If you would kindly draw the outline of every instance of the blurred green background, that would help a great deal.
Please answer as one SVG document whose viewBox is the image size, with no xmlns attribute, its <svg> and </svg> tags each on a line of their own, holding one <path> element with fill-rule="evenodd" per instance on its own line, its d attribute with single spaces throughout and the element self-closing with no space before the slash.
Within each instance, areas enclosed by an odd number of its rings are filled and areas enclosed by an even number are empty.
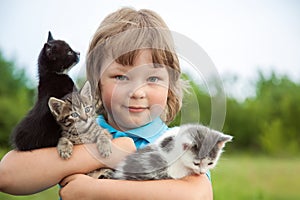
<svg viewBox="0 0 300 200">
<path fill-rule="evenodd" d="M 238 98 L 229 94 L 227 98 L 226 118 L 223 131 L 234 136 L 234 141 L 228 144 L 224 153 L 217 167 L 212 172 L 212 182 L 216 200 L 241 199 L 260 199 L 285 200 L 300 199 L 299 189 L 300 185 L 300 138 L 299 134 L 300 126 L 299 120 L 300 108 L 300 83 L 292 80 L 287 76 L 274 73 L 264 74 L 257 71 L 257 79 L 249 86 L 255 91 L 253 95 L 245 98 Z M 0 114 L 0 159 L 10 150 L 9 136 L 13 128 L 32 106 L 35 100 L 36 92 L 35 86 L 22 69 L 16 66 L 15 62 L 4 58 L 0 51 Z M 186 75 L 184 77 L 190 80 L 193 93 L 185 96 L 183 108 L 186 112 L 191 113 L 186 121 L 201 121 L 205 126 L 209 124 L 211 112 L 211 98 L 205 90 Z M 54 187 L 46 191 L 34 195 L 22 197 L 15 197 L 0 192 L 0 199 L 58 199 L 58 187 Z M 239 79 L 234 76 L 223 78 L 225 87 L 239 83 Z M 201 116 L 194 116 L 195 105 L 199 106 Z M 179 123 L 180 114 L 173 124 Z"/>
</svg>

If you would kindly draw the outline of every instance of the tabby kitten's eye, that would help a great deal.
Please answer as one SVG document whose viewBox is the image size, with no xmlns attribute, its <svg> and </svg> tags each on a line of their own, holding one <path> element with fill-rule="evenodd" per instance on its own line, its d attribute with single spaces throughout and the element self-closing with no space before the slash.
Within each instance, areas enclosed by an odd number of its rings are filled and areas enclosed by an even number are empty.
<svg viewBox="0 0 300 200">
<path fill-rule="evenodd" d="M 85 110 L 86 113 L 90 112 L 91 108 L 90 107 L 86 107 Z"/>
<path fill-rule="evenodd" d="M 70 115 L 74 118 L 76 118 L 80 115 L 76 112 L 75 112 Z"/>
<path fill-rule="evenodd" d="M 213 163 L 214 162 L 209 162 L 208 165 L 212 165 Z"/>
</svg>

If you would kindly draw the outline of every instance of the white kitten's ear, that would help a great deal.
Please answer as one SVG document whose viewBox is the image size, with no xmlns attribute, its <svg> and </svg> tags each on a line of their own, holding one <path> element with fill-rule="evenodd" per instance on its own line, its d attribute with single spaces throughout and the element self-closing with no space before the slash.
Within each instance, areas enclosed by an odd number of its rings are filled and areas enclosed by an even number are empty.
<svg viewBox="0 0 300 200">
<path fill-rule="evenodd" d="M 59 99 L 52 97 L 51 96 L 48 102 L 48 105 L 51 112 L 56 118 L 61 114 L 63 107 L 65 104 L 65 102 Z"/>
<path fill-rule="evenodd" d="M 92 99 L 92 97 L 91 86 L 89 82 L 90 81 L 86 81 L 86 82 L 80 91 L 80 95 L 84 96 L 90 99 L 91 101 Z"/>
<path fill-rule="evenodd" d="M 218 138 L 218 140 L 217 144 L 220 149 L 224 147 L 225 145 L 225 143 L 232 141 L 233 137 L 229 135 L 223 134 Z"/>
<path fill-rule="evenodd" d="M 193 144 L 194 145 L 192 141 L 187 137 L 183 137 L 179 139 L 182 141 L 182 146 L 183 150 L 187 150 L 191 148 L 192 148 Z"/>
<path fill-rule="evenodd" d="M 191 148 L 193 144 L 191 143 L 182 143 L 182 146 L 183 150 L 187 150 Z"/>
</svg>

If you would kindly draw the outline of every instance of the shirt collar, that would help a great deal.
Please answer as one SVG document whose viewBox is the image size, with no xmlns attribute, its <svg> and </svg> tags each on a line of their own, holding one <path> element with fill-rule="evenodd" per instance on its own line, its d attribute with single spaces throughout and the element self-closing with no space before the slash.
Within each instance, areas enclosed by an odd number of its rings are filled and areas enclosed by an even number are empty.
<svg viewBox="0 0 300 200">
<path fill-rule="evenodd" d="M 134 129 L 128 130 L 124 132 L 117 130 L 107 123 L 103 116 L 101 115 L 99 115 L 96 119 L 98 124 L 102 127 L 108 130 L 111 134 L 123 132 L 122 133 L 128 134 L 129 137 L 133 137 L 142 138 L 146 140 L 151 143 L 152 142 L 156 139 L 157 139 L 157 135 L 159 135 L 163 132 L 168 129 L 167 125 L 162 121 L 160 117 L 155 118 L 154 120 L 149 123 L 145 125 Z"/>
</svg>

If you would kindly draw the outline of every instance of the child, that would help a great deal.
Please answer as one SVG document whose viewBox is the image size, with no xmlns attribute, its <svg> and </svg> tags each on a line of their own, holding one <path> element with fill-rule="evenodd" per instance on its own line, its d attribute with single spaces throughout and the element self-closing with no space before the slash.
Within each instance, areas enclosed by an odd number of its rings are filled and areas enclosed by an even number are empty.
<svg viewBox="0 0 300 200">
<path fill-rule="evenodd" d="M 5 180 L 2 185 L 0 181 L 0 189 L 5 192 L 17 194 L 33 193 L 51 186 L 59 182 L 62 178 L 60 194 L 63 200 L 74 199 L 212 199 L 212 190 L 210 182 L 206 175 L 192 176 L 177 180 L 140 181 L 110 180 L 94 179 L 83 174 L 100 167 L 106 166 L 112 166 L 125 154 L 117 148 L 132 152 L 136 147 L 140 148 L 154 141 L 169 128 L 164 124 L 171 122 L 181 107 L 183 85 L 180 76 L 180 69 L 178 59 L 175 53 L 169 30 L 161 18 L 154 12 L 147 10 L 141 10 L 137 11 L 129 8 L 124 8 L 113 13 L 104 19 L 94 36 L 89 48 L 87 66 L 87 76 L 95 92 L 95 98 L 97 102 L 99 116 L 97 120 L 99 124 L 111 132 L 114 138 L 113 143 L 113 152 L 111 157 L 107 159 L 97 159 L 82 145 L 76 145 L 71 159 L 67 161 L 61 161 L 53 148 L 41 149 L 30 152 L 9 152 L 0 163 L 0 174 Z M 17 183 L 8 181 L 18 177 Z M 95 149 L 95 145 L 88 145 L 90 150 Z M 32 182 L 29 186 L 23 183 Z M 19 166 L 22 162 L 24 167 Z M 44 180 L 39 180 L 41 176 Z"/>
</svg>

